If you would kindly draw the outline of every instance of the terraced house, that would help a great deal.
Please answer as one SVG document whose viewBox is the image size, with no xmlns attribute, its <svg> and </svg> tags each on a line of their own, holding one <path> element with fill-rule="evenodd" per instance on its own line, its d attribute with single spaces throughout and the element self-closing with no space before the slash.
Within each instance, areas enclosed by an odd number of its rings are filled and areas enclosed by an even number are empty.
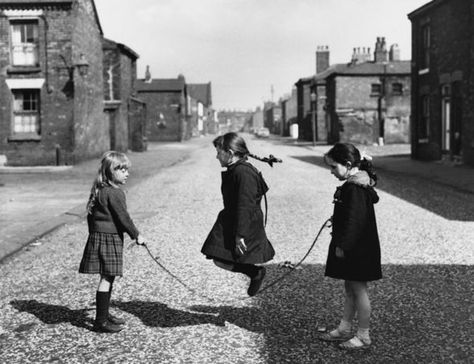
<svg viewBox="0 0 474 364">
<path fill-rule="evenodd" d="M 412 24 L 412 102 L 413 115 L 411 144 L 413 158 L 425 160 L 445 159 L 474 166 L 474 4 L 472 0 L 434 0 L 408 14 Z"/>
<path fill-rule="evenodd" d="M 36 165 L 71 164 L 83 159 L 98 155 L 110 147 L 109 127 L 103 111 L 104 105 L 102 37 L 103 33 L 94 2 L 90 0 L 35 0 L 0 0 L 0 154 L 6 156 L 8 165 Z"/>
<path fill-rule="evenodd" d="M 298 92 L 298 121 L 301 139 L 333 143 L 338 141 L 364 144 L 383 143 L 408 143 L 410 134 L 410 96 L 411 92 L 410 61 L 401 59 L 400 50 L 395 43 L 388 48 L 384 37 L 377 37 L 373 54 L 369 47 L 354 48 L 351 59 L 348 63 L 329 65 L 329 49 L 325 46 L 319 47 L 316 53 L 317 73 L 313 76 L 300 79 L 296 84 Z"/>
</svg>

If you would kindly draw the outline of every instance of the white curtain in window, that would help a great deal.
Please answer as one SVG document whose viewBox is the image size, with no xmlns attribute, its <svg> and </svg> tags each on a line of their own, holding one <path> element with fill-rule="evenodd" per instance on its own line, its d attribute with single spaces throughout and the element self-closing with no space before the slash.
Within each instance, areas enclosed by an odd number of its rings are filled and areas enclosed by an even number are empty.
<svg viewBox="0 0 474 364">
<path fill-rule="evenodd" d="M 13 65 L 18 65 L 33 66 L 38 64 L 38 56 L 37 47 L 36 43 L 38 38 L 38 28 L 36 24 L 13 24 L 12 27 L 12 57 Z M 26 37 L 27 29 L 29 29 L 33 31 L 34 42 L 25 42 Z"/>
</svg>

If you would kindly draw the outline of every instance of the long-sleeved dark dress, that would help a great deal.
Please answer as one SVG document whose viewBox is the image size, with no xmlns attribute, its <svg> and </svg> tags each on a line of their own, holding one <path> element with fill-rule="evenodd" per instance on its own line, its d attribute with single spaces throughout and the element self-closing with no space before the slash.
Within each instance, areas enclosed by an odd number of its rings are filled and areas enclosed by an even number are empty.
<svg viewBox="0 0 474 364">
<path fill-rule="evenodd" d="M 381 264 L 381 255 L 374 208 L 374 204 L 378 202 L 379 198 L 376 192 L 370 184 L 370 180 L 365 172 L 361 171 L 358 176 L 350 179 L 337 189 L 334 198 L 334 205 L 332 237 L 327 258 L 325 275 L 333 278 L 354 281 L 370 281 L 382 279 Z M 336 247 L 341 248 L 344 252 L 344 258 L 338 258 L 335 253 Z"/>
<path fill-rule="evenodd" d="M 201 252 L 209 258 L 248 264 L 264 263 L 272 259 L 275 252 L 265 233 L 263 214 L 260 204 L 263 195 L 267 192 L 268 188 L 259 171 L 245 160 L 241 160 L 227 167 L 227 171 L 222 172 L 222 181 L 221 190 L 223 198 L 224 208 L 218 215 L 217 220 L 204 243 Z M 234 251 L 236 236 L 243 237 L 248 249 L 247 253 L 241 257 L 237 256 Z"/>
</svg>

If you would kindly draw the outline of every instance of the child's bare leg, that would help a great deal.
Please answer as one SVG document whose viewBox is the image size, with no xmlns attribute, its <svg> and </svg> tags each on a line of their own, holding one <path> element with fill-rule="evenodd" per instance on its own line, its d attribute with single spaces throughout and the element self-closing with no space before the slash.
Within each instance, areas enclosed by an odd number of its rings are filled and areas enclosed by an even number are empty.
<svg viewBox="0 0 474 364">
<path fill-rule="evenodd" d="M 367 282 L 362 282 L 352 281 L 351 284 L 354 293 L 355 299 L 355 306 L 357 310 L 357 315 L 359 324 L 359 328 L 367 329 L 369 328 L 369 324 L 371 312 L 371 308 L 370 301 L 368 293 Z"/>
<path fill-rule="evenodd" d="M 350 347 L 349 348 L 354 346 L 359 347 L 362 345 L 368 346 L 371 342 L 369 332 L 370 317 L 371 313 L 371 308 L 370 301 L 368 293 L 367 282 L 355 281 L 350 281 L 349 285 L 354 295 L 355 308 L 356 308 L 359 326 L 356 336 L 351 342 L 346 344 Z"/>
<path fill-rule="evenodd" d="M 352 322 L 355 315 L 355 297 L 348 281 L 345 281 L 344 288 L 345 286 L 345 298 L 343 316 L 337 328 L 320 336 L 320 339 L 327 341 L 339 341 L 346 340 L 350 338 L 352 326 Z"/>
<path fill-rule="evenodd" d="M 345 299 L 343 317 L 343 321 L 350 323 L 352 323 L 353 320 L 356 312 L 355 300 L 355 296 L 351 286 L 349 282 L 345 280 L 344 284 L 345 288 Z"/>
<path fill-rule="evenodd" d="M 109 292 L 114 277 L 109 276 L 105 275 L 101 275 L 97 291 L 102 292 Z"/>
</svg>

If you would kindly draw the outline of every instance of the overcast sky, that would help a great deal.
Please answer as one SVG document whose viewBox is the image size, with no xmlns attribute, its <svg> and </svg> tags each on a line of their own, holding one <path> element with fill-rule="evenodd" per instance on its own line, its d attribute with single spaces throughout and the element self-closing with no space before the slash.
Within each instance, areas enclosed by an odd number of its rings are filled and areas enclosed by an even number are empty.
<svg viewBox="0 0 474 364">
<path fill-rule="evenodd" d="M 354 47 L 370 47 L 372 53 L 378 36 L 385 36 L 388 47 L 395 42 L 400 46 L 402 59 L 411 59 L 411 24 L 407 17 L 409 13 L 431 0 L 134 0 L 95 0 L 104 34 L 108 38 L 126 45 L 139 54 L 138 65 L 138 77 L 143 79 L 146 65 L 150 65 L 152 78 L 176 78 L 180 73 L 184 75 L 187 83 L 203 83 L 212 82 L 213 104 L 216 109 L 253 109 L 273 97 L 270 88 L 274 88 L 273 101 L 291 92 L 292 87 L 299 78 L 315 74 L 315 52 L 318 45 L 328 45 L 330 50 L 330 64 L 349 62 Z"/>
</svg>

